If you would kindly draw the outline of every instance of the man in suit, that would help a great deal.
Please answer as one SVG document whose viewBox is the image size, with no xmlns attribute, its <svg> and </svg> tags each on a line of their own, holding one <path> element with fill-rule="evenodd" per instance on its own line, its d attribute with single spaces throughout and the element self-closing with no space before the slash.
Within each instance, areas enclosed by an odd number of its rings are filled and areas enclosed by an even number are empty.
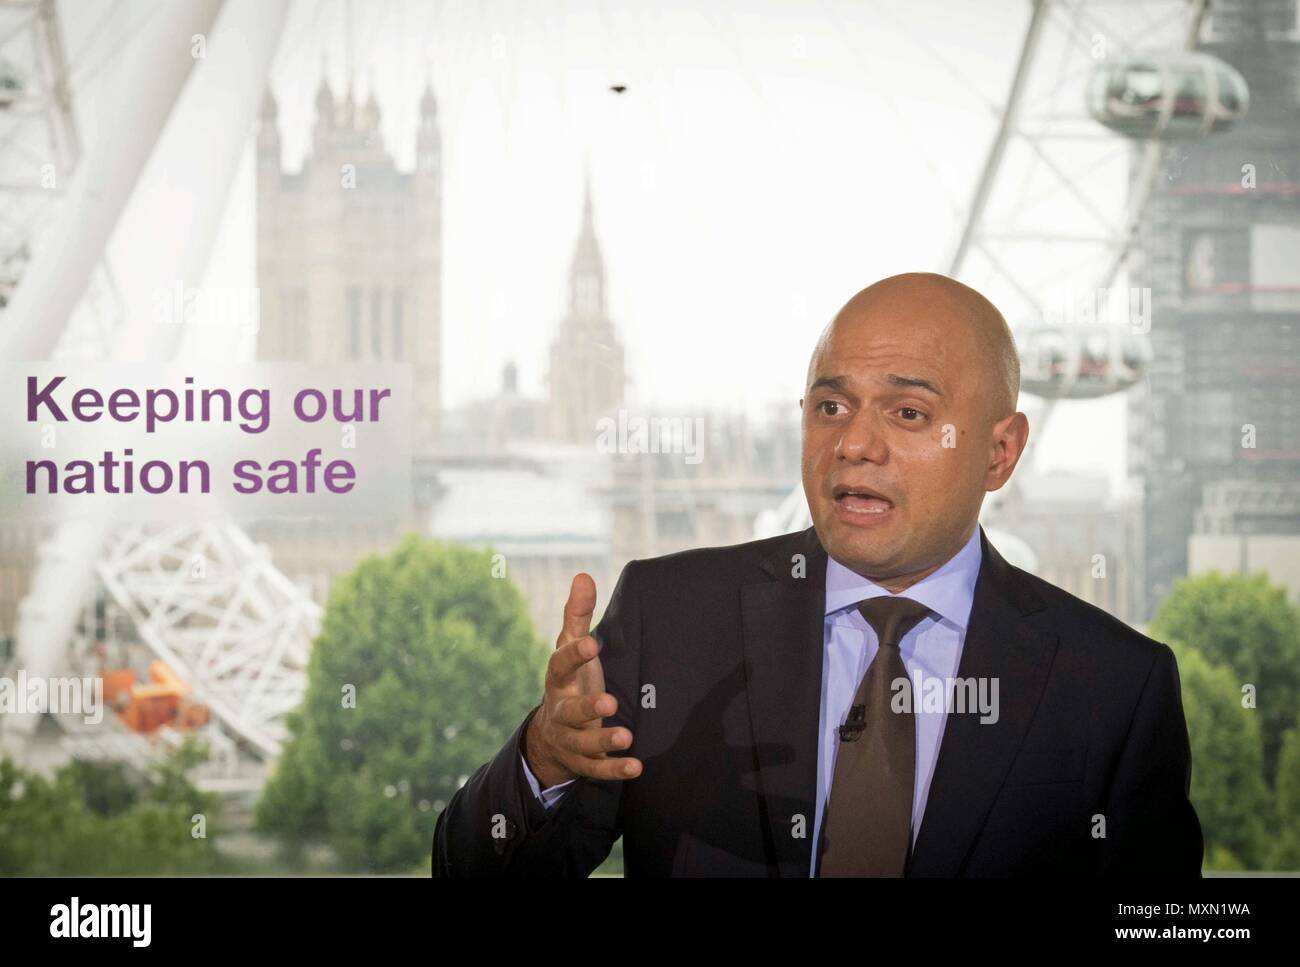
<svg viewBox="0 0 1300 967">
<path fill-rule="evenodd" d="M 588 575 L 575 576 L 542 697 L 492 761 L 474 773 L 437 818 L 433 848 L 434 875 L 589 875 L 622 835 L 626 876 L 1199 876 L 1204 842 L 1190 799 L 1190 750 L 1173 653 L 1103 611 L 1004 561 L 977 522 L 984 494 L 1005 485 L 1026 445 L 1029 423 L 1016 408 L 1020 371 L 1010 331 L 998 310 L 974 290 L 942 275 L 911 273 L 882 280 L 850 298 L 823 333 L 810 361 L 804 398 L 802 476 L 814 526 L 805 531 L 729 547 L 698 549 L 627 564 L 593 635 L 589 632 L 597 591 Z"/>
</svg>

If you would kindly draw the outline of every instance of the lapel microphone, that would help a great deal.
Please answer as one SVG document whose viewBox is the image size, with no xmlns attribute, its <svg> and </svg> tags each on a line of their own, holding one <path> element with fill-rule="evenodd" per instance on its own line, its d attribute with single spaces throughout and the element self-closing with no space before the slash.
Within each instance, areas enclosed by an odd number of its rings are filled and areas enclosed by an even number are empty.
<svg viewBox="0 0 1300 967">
<path fill-rule="evenodd" d="M 865 728 L 865 716 L 866 708 L 864 704 L 858 704 L 851 707 L 846 723 L 838 727 L 839 738 L 843 742 L 851 742 L 856 740 Z"/>
</svg>

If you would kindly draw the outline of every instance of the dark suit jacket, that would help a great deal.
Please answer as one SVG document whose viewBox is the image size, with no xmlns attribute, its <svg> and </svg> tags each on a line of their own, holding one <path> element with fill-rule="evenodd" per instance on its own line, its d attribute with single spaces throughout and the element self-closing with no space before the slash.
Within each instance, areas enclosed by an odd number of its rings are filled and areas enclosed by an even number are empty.
<svg viewBox="0 0 1300 967">
<path fill-rule="evenodd" d="M 604 721 L 633 731 L 632 753 L 644 762 L 641 776 L 624 782 L 577 778 L 548 816 L 529 788 L 518 757 L 527 717 L 496 756 L 459 788 L 437 820 L 433 846 L 434 876 L 507 875 L 588 876 L 622 835 L 626 876 L 808 876 L 812 851 L 822 666 L 826 553 L 812 529 L 730 547 L 700 549 L 628 563 L 595 630 L 608 691 L 618 699 L 618 712 Z M 977 712 L 949 711 L 909 877 L 995 876 L 1199 876 L 1203 849 L 1201 827 L 1189 799 L 1191 761 L 1176 664 L 1171 650 L 1086 602 L 1006 562 L 981 532 L 982 558 L 958 676 L 999 678 L 999 718 L 983 725 Z"/>
</svg>

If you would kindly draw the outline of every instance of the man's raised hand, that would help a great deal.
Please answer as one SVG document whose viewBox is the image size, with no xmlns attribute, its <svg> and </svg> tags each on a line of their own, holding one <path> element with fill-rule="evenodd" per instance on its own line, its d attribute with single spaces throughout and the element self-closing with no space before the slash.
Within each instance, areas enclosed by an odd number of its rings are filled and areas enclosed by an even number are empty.
<svg viewBox="0 0 1300 967">
<path fill-rule="evenodd" d="M 608 757 L 607 752 L 630 747 L 633 735 L 626 727 L 602 727 L 601 720 L 617 711 L 617 699 L 606 691 L 597 640 L 589 634 L 596 601 L 595 580 L 581 572 L 574 577 L 563 614 L 563 625 L 547 667 L 544 700 L 529 724 L 525 742 L 529 767 L 544 789 L 580 776 L 598 779 L 629 779 L 641 774 L 641 761 L 632 757 Z"/>
</svg>

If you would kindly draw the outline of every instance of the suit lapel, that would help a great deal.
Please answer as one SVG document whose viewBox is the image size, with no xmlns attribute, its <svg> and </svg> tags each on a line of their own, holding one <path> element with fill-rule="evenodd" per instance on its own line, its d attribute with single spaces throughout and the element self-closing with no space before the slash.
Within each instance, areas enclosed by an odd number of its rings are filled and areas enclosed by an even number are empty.
<svg viewBox="0 0 1300 967">
<path fill-rule="evenodd" d="M 1044 611 L 1044 603 L 989 543 L 981 527 L 982 564 L 977 580 L 957 677 L 998 682 L 998 721 L 984 725 L 978 712 L 948 712 L 935 771 L 908 875 L 912 877 L 950 877 L 958 875 L 1022 742 L 1042 694 L 1057 645 L 1056 635 L 1027 617 Z"/>
<path fill-rule="evenodd" d="M 776 861 L 775 874 L 781 876 L 809 876 L 814 818 L 822 668 L 826 555 L 812 528 L 783 539 L 761 565 L 768 578 L 741 588 L 742 624 L 746 688 L 768 852 Z"/>
<path fill-rule="evenodd" d="M 776 859 L 776 876 L 809 876 L 815 811 L 823 663 L 826 554 L 812 527 L 783 539 L 761 564 L 767 578 L 740 588 L 747 696 L 769 855 Z M 1042 601 L 989 543 L 980 527 L 982 559 L 957 676 L 998 681 L 998 721 L 982 725 L 978 712 L 948 713 L 924 815 L 908 875 L 912 877 L 948 877 L 957 875 L 985 820 L 1037 707 L 1056 648 L 1055 634 L 1037 629 L 1027 617 L 1045 609 Z M 794 570 L 800 554 L 807 568 L 800 574 Z"/>
</svg>

